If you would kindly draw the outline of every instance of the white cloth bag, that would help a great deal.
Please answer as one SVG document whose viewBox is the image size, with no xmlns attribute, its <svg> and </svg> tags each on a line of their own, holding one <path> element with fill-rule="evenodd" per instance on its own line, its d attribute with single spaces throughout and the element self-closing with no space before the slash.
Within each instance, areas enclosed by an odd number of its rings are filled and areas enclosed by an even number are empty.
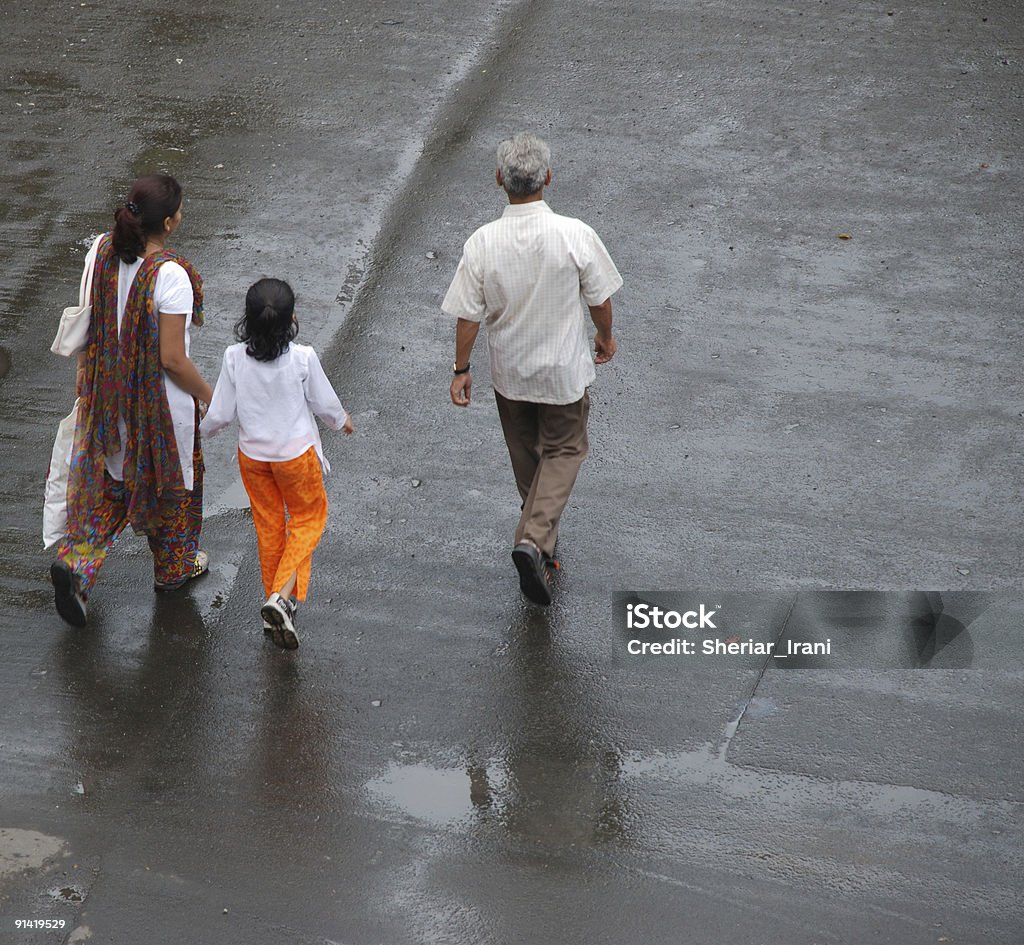
<svg viewBox="0 0 1024 945">
<path fill-rule="evenodd" d="M 101 237 L 97 235 L 87 255 L 80 284 L 79 302 L 78 306 L 67 307 L 63 311 L 57 333 L 51 346 L 51 352 L 67 357 L 75 356 L 86 347 L 91 316 L 91 295 L 97 250 Z"/>
<path fill-rule="evenodd" d="M 75 405 L 70 414 L 60 422 L 52 452 L 44 492 L 43 521 L 43 549 L 48 549 L 64 536 L 67 523 L 67 493 L 70 463 L 73 450 L 78 411 L 80 400 L 76 399 Z"/>
</svg>

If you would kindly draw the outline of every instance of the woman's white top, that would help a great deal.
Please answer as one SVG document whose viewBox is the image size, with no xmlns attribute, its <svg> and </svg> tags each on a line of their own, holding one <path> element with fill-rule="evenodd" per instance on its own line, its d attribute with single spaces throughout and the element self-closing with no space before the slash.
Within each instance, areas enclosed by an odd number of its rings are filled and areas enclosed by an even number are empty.
<svg viewBox="0 0 1024 945">
<path fill-rule="evenodd" d="M 185 355 L 190 355 L 190 330 L 194 300 L 191 282 L 183 267 L 173 261 L 166 261 L 159 267 L 154 286 L 154 306 L 157 313 L 179 315 L 185 318 Z M 180 388 L 166 373 L 162 373 L 172 420 L 185 490 L 192 491 L 194 484 L 193 454 L 195 430 L 195 405 L 192 395 Z M 143 258 L 137 258 L 131 265 L 119 260 L 117 284 L 117 326 L 119 336 L 131 286 L 143 262 Z M 122 447 L 119 453 L 106 457 L 106 467 L 109 474 L 118 481 L 123 481 L 123 465 L 127 432 L 123 417 L 119 413 L 118 426 Z"/>
<path fill-rule="evenodd" d="M 239 450 L 254 461 L 283 462 L 298 458 L 311 447 L 315 448 L 325 474 L 331 469 L 323 453 L 319 431 L 314 417 L 319 417 L 330 429 L 339 430 L 344 426 L 348 416 L 324 371 L 313 347 L 293 343 L 275 360 L 268 362 L 259 361 L 247 354 L 245 343 L 237 343 L 227 348 L 209 409 L 200 427 L 202 435 L 212 436 L 236 419 L 239 425 Z"/>
</svg>

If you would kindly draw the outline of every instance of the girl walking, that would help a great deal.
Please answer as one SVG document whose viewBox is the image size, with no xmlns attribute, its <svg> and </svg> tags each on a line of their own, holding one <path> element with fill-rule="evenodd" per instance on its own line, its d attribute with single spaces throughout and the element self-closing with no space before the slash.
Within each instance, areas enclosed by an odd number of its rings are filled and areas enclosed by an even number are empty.
<svg viewBox="0 0 1024 945">
<path fill-rule="evenodd" d="M 200 426 L 203 434 L 211 437 L 237 418 L 239 426 L 239 468 L 250 501 L 255 527 L 266 602 L 261 609 L 265 629 L 277 646 L 293 650 L 299 645 L 295 625 L 296 603 L 306 600 L 313 552 L 323 533 L 327 517 L 327 500 L 322 474 L 329 471 L 314 414 L 330 428 L 352 434 L 352 422 L 329 381 L 313 347 L 292 343 L 298 329 L 294 314 L 295 297 L 287 282 L 265 277 L 249 288 L 243 315 L 234 328 L 239 343 L 227 347 L 208 413 Z"/>
</svg>

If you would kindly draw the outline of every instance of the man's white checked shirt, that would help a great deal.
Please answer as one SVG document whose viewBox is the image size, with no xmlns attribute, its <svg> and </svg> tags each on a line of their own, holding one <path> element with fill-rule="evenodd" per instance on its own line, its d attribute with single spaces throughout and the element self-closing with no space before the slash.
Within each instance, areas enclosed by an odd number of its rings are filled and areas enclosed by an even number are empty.
<svg viewBox="0 0 1024 945">
<path fill-rule="evenodd" d="M 544 200 L 506 206 L 502 217 L 479 228 L 465 243 L 463 255 L 441 308 L 446 315 L 486 324 L 493 387 L 507 399 L 552 404 L 570 404 L 580 399 L 595 376 L 583 305 L 600 305 L 622 286 L 622 279 L 601 240 L 591 228 L 579 220 L 555 214 Z"/>
</svg>

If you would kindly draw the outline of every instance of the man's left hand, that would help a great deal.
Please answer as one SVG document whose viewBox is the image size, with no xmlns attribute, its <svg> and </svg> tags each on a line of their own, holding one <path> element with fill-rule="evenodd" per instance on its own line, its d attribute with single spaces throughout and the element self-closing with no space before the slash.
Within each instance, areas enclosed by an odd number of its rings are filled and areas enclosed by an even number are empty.
<svg viewBox="0 0 1024 945">
<path fill-rule="evenodd" d="M 450 387 L 450 394 L 453 404 L 463 407 L 468 406 L 471 400 L 471 374 L 467 372 L 453 377 Z"/>
</svg>

